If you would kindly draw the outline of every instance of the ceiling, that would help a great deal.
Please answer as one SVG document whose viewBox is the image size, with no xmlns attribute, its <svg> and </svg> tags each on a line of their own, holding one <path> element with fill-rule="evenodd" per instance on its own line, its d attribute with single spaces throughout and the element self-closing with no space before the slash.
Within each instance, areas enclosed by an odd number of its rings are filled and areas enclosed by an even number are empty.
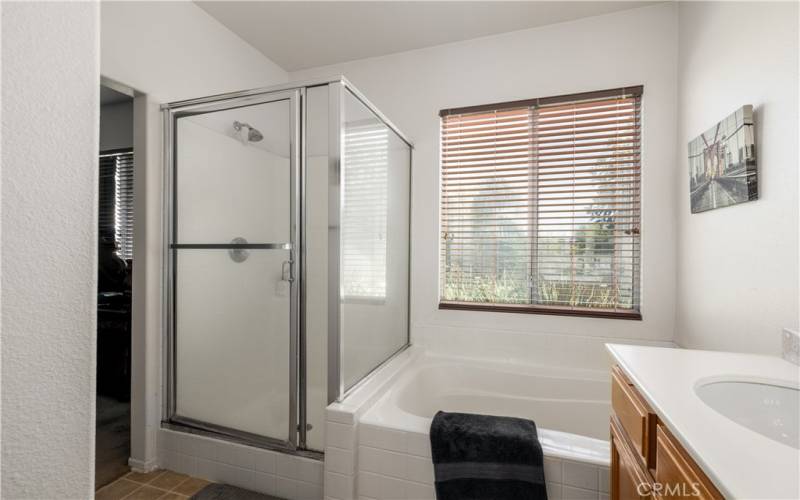
<svg viewBox="0 0 800 500">
<path fill-rule="evenodd" d="M 393 53 L 599 15 L 655 3 L 639 1 L 475 1 L 386 2 L 292 1 L 195 1 L 200 7 L 284 69 L 292 71 Z"/>
</svg>

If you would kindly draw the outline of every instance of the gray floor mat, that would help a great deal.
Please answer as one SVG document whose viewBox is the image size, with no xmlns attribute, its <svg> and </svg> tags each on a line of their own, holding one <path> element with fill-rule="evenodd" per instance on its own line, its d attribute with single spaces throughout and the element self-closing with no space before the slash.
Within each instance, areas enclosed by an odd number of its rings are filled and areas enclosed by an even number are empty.
<svg viewBox="0 0 800 500">
<path fill-rule="evenodd" d="M 191 497 L 191 500 L 284 500 L 279 498 L 224 484 L 213 483 L 208 485 Z"/>
</svg>

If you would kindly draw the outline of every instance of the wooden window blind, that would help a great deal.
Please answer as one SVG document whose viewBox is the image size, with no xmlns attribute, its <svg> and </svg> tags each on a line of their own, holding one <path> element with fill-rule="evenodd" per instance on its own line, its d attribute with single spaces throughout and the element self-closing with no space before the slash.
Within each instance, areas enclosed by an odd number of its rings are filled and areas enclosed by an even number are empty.
<svg viewBox="0 0 800 500">
<path fill-rule="evenodd" d="M 133 226 L 134 222 L 133 171 L 133 151 L 129 149 L 104 152 L 99 156 L 99 226 L 101 236 L 113 237 L 117 247 L 117 254 L 123 259 L 128 260 L 133 258 Z"/>
<path fill-rule="evenodd" d="M 640 319 L 639 300 L 640 258 L 640 117 L 642 88 L 636 87 L 441 111 L 441 166 L 442 172 L 440 270 L 440 308 L 477 309 Z"/>
</svg>

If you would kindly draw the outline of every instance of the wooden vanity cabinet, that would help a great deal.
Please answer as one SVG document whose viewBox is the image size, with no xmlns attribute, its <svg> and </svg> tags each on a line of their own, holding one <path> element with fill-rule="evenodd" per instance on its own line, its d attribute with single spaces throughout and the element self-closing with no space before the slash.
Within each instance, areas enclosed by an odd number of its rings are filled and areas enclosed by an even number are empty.
<svg viewBox="0 0 800 500">
<path fill-rule="evenodd" d="M 611 500 L 652 499 L 722 499 L 723 497 L 699 467 L 660 421 L 657 414 L 653 411 L 630 380 L 619 367 L 612 368 L 612 413 L 610 425 L 611 447 Z"/>
</svg>

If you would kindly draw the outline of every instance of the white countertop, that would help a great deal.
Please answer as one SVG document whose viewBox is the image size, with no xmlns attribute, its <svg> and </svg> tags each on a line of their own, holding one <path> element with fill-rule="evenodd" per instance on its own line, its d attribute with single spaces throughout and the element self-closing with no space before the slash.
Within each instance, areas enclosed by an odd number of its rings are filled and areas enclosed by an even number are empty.
<svg viewBox="0 0 800 500">
<path fill-rule="evenodd" d="M 707 406 L 696 394 L 694 388 L 702 379 L 723 377 L 745 381 L 772 383 L 797 387 L 800 382 L 800 367 L 777 357 L 723 352 L 613 344 L 607 344 L 606 347 L 659 417 L 723 494 L 729 498 L 745 499 L 800 498 L 800 450 L 772 440 L 738 424 Z"/>
</svg>

